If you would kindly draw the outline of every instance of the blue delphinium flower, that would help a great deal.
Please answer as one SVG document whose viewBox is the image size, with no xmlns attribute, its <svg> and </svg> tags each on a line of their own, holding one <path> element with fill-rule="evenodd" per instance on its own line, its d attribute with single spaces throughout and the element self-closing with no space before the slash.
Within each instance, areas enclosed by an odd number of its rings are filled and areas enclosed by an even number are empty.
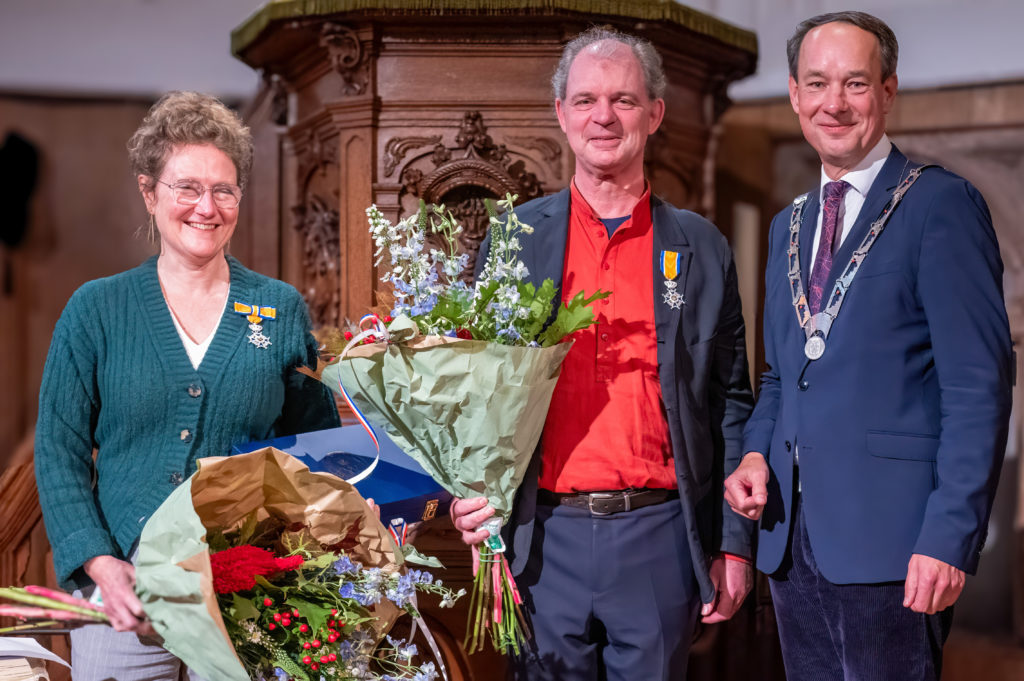
<svg viewBox="0 0 1024 681">
<path fill-rule="evenodd" d="M 410 574 L 406 573 L 391 581 L 385 595 L 390 600 L 397 606 L 401 608 L 411 603 L 415 595 L 415 582 Z"/>
<path fill-rule="evenodd" d="M 357 598 L 356 590 L 354 584 L 350 582 L 346 582 L 342 584 L 339 590 L 339 594 L 344 598 L 353 599 Z"/>
<path fill-rule="evenodd" d="M 353 562 L 348 556 L 343 554 L 333 565 L 334 568 L 337 574 L 358 574 L 361 568 L 361 564 Z"/>
<path fill-rule="evenodd" d="M 412 681 L 435 681 L 438 677 L 435 666 L 433 662 L 425 662 L 420 668 L 418 672 L 412 677 Z"/>
</svg>

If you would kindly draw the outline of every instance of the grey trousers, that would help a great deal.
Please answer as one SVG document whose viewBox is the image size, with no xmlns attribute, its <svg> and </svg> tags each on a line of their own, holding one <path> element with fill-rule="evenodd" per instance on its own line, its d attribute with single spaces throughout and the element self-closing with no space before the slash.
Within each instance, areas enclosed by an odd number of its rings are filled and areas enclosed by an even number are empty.
<svg viewBox="0 0 1024 681">
<path fill-rule="evenodd" d="M 204 681 L 201 677 L 190 671 L 183 662 L 160 646 L 144 642 L 133 632 L 118 632 L 107 625 L 87 625 L 71 631 L 72 681 Z"/>
</svg>

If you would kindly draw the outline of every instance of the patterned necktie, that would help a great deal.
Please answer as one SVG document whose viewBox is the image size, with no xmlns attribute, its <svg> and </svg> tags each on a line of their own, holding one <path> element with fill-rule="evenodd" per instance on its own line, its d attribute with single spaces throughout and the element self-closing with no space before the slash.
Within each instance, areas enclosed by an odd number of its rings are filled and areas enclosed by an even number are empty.
<svg viewBox="0 0 1024 681">
<path fill-rule="evenodd" d="M 840 242 L 837 226 L 840 209 L 845 193 L 852 186 L 842 180 L 826 183 L 824 188 L 823 215 L 818 248 L 811 274 L 809 286 L 809 306 L 812 316 L 820 311 L 823 300 L 824 287 L 832 267 L 834 253 Z"/>
</svg>

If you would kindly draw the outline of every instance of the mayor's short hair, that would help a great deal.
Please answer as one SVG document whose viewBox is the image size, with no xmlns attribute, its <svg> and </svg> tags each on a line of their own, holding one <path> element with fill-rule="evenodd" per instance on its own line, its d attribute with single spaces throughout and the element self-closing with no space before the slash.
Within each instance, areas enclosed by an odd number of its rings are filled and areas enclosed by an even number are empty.
<svg viewBox="0 0 1024 681">
<path fill-rule="evenodd" d="M 880 51 L 882 78 L 883 82 L 896 73 L 899 49 L 896 36 L 887 24 L 873 15 L 859 11 L 843 11 L 818 15 L 799 23 L 792 37 L 787 41 L 787 56 L 790 75 L 794 80 L 798 80 L 798 63 L 801 46 L 806 34 L 813 29 L 829 23 L 840 22 L 849 24 L 868 32 L 876 37 Z"/>
</svg>

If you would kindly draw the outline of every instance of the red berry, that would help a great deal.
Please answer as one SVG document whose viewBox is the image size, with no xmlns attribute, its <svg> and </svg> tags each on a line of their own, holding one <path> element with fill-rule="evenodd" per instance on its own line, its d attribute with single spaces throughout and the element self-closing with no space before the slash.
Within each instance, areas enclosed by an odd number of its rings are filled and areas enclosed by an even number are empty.
<svg viewBox="0 0 1024 681">
<path fill-rule="evenodd" d="M 344 335 L 345 340 L 351 340 L 353 337 L 353 333 L 350 331 L 346 331 L 345 330 Z"/>
<path fill-rule="evenodd" d="M 274 630 L 276 627 L 277 626 L 273 623 L 269 623 L 267 626 L 268 630 Z"/>
<path fill-rule="evenodd" d="M 331 643 L 335 642 L 339 637 L 339 634 L 332 632 L 328 637 L 328 642 Z"/>
<path fill-rule="evenodd" d="M 337 657 L 337 655 L 333 653 L 332 652 L 329 656 L 328 654 L 329 661 L 332 662 L 336 661 Z"/>
<path fill-rule="evenodd" d="M 304 642 L 302 648 L 308 650 L 311 648 L 311 644 L 308 642 Z"/>
<path fill-rule="evenodd" d="M 290 626 L 291 622 L 291 620 L 286 617 L 284 617 L 281 622 L 282 626 L 286 627 Z"/>
<path fill-rule="evenodd" d="M 331 615 L 335 617 L 338 613 L 337 609 L 332 609 L 331 611 Z"/>
<path fill-rule="evenodd" d="M 320 656 L 319 661 L 321 663 L 325 663 L 329 662 L 329 656 L 327 655 L 324 655 Z"/>
<path fill-rule="evenodd" d="M 264 598 L 263 603 L 264 606 L 268 607 L 273 605 L 273 603 L 272 599 L 268 598 Z"/>
<path fill-rule="evenodd" d="M 384 315 L 386 316 L 382 319 L 385 323 L 389 323 L 393 321 L 393 320 L 392 316 L 388 315 Z"/>
<path fill-rule="evenodd" d="M 313 658 L 311 656 L 307 655 L 302 658 L 302 662 L 305 664 L 309 665 L 313 662 Z"/>
<path fill-rule="evenodd" d="M 280 622 L 282 618 L 281 614 L 279 613 L 274 613 L 273 618 L 275 622 Z"/>
<path fill-rule="evenodd" d="M 300 613 L 298 609 L 293 609 L 292 612 L 292 616 L 295 617 L 299 617 Z"/>
<path fill-rule="evenodd" d="M 319 665 L 315 662 L 310 665 L 311 670 L 315 671 L 319 669 Z"/>
<path fill-rule="evenodd" d="M 316 639 L 312 641 L 312 646 L 315 648 L 319 648 L 322 644 L 320 640 Z"/>
<path fill-rule="evenodd" d="M 299 627 L 299 631 L 303 633 L 308 633 L 309 629 L 308 625 L 302 623 Z"/>
</svg>

